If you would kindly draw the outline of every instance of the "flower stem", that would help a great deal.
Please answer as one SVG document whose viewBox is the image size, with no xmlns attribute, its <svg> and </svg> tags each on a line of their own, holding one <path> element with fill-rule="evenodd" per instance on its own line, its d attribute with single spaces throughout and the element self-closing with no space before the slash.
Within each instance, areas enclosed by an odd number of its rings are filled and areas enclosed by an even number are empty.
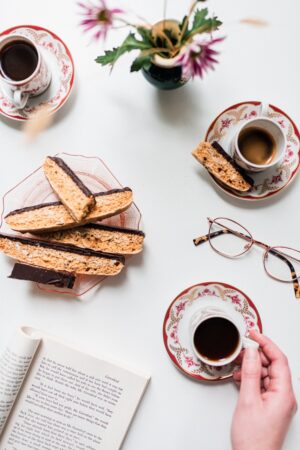
<svg viewBox="0 0 300 450">
<path fill-rule="evenodd" d="M 122 23 L 126 26 L 128 26 L 132 27 L 136 29 L 139 28 L 140 25 L 135 24 L 128 21 L 127 20 L 120 17 L 116 17 L 115 20 L 117 20 Z"/>
<path fill-rule="evenodd" d="M 213 31 L 214 27 L 212 27 L 209 29 L 205 28 L 207 27 L 205 24 L 204 26 L 199 28 L 193 32 L 189 34 L 189 41 L 194 35 L 199 34 L 204 32 L 211 33 Z"/>
<path fill-rule="evenodd" d="M 166 20 L 167 10 L 167 8 L 168 0 L 164 0 L 164 6 L 163 15 L 163 19 Z"/>
<path fill-rule="evenodd" d="M 142 51 L 143 55 L 149 55 L 159 53 L 167 53 L 165 52 L 172 54 L 171 50 L 170 50 L 166 48 L 162 48 L 156 47 L 157 48 L 153 48 L 145 50 Z"/>
<path fill-rule="evenodd" d="M 189 21 L 194 10 L 197 5 L 198 1 L 196 0 L 194 0 L 191 5 L 189 11 L 189 12 L 185 19 L 181 33 L 180 43 L 179 47 L 180 47 L 182 43 L 182 39 L 187 29 L 189 22 Z"/>
</svg>

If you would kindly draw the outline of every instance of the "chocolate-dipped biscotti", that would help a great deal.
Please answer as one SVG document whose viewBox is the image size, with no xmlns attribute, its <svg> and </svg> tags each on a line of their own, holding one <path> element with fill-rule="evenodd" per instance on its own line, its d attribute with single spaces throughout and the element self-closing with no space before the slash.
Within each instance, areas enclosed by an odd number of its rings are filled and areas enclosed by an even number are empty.
<svg viewBox="0 0 300 450">
<path fill-rule="evenodd" d="M 57 271 L 64 271 L 78 274 L 111 276 L 116 275 L 123 269 L 125 262 L 124 256 L 107 253 L 99 252 L 89 249 L 77 247 L 69 244 L 69 245 L 15 236 L 0 234 L 0 251 L 22 263 L 36 266 Z"/>
<path fill-rule="evenodd" d="M 233 189 L 240 192 L 248 192 L 252 187 L 254 183 L 252 179 L 242 170 L 217 142 L 210 143 L 208 142 L 201 142 L 197 148 L 192 154 L 216 179 Z"/>
<path fill-rule="evenodd" d="M 45 175 L 54 191 L 76 222 L 79 222 L 85 218 L 95 205 L 95 198 L 92 193 L 66 163 L 61 158 L 48 156 L 45 161 L 43 167 Z"/>
<path fill-rule="evenodd" d="M 145 235 L 142 231 L 108 226 L 99 224 L 89 224 L 72 229 L 43 234 L 41 238 L 51 241 L 68 244 L 72 244 L 81 247 L 89 248 L 98 251 L 129 255 L 130 254 L 136 254 L 142 251 Z"/>
<path fill-rule="evenodd" d="M 43 268 L 20 263 L 16 263 L 11 274 L 9 278 L 21 280 L 26 280 L 57 287 L 62 288 L 72 289 L 74 285 L 75 281 L 75 274 L 61 271 L 57 271 Z"/>
<path fill-rule="evenodd" d="M 96 203 L 92 211 L 82 220 L 78 223 L 74 219 L 61 202 L 56 202 L 41 204 L 16 210 L 9 213 L 5 218 L 6 223 L 14 230 L 24 233 L 26 232 L 39 233 L 71 228 L 81 225 L 113 216 L 122 212 L 129 208 L 133 201 L 133 195 L 130 188 L 126 187 L 122 189 L 116 189 L 105 192 L 94 194 Z"/>
</svg>

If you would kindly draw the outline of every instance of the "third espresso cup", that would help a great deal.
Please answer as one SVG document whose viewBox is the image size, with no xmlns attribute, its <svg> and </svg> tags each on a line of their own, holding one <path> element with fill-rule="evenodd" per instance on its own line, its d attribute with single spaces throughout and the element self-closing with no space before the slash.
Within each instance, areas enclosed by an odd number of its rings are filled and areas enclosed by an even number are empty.
<svg viewBox="0 0 300 450">
<path fill-rule="evenodd" d="M 0 40 L 0 78 L 1 88 L 5 96 L 12 103 L 20 110 L 25 107 L 29 97 L 39 95 L 47 89 L 51 80 L 51 73 L 44 60 L 39 49 L 32 40 L 22 35 L 17 35 L 12 33 L 4 37 Z"/>
<path fill-rule="evenodd" d="M 238 356 L 243 348 L 250 347 L 259 347 L 256 343 L 247 337 L 247 328 L 242 314 L 237 311 L 232 307 L 219 300 L 218 300 L 205 308 L 195 312 L 191 319 L 190 326 L 190 336 L 193 349 L 198 358 L 204 363 L 213 366 L 221 366 L 233 362 Z"/>
<path fill-rule="evenodd" d="M 244 169 L 250 172 L 261 172 L 275 166 L 283 159 L 286 146 L 286 138 L 280 126 L 273 120 L 266 117 L 261 117 L 259 118 L 255 118 L 243 124 L 238 130 L 232 142 L 232 156 L 237 164 Z"/>
</svg>

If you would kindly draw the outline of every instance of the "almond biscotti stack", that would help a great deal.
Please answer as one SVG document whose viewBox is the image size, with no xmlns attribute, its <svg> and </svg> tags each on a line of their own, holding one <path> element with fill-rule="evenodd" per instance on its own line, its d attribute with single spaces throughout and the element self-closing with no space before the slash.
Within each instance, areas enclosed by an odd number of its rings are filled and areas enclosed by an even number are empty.
<svg viewBox="0 0 300 450">
<path fill-rule="evenodd" d="M 10 278 L 29 280 L 59 287 L 72 288 L 77 274 L 84 275 L 115 276 L 124 268 L 126 255 L 136 254 L 142 251 L 145 234 L 141 231 L 108 226 L 97 222 L 120 213 L 128 209 L 133 201 L 133 195 L 130 188 L 116 189 L 105 192 L 93 193 L 83 183 L 76 174 L 60 157 L 47 157 L 43 167 L 45 175 L 60 201 L 35 205 L 12 211 L 4 218 L 12 230 L 22 233 L 29 232 L 38 237 L 34 238 L 13 235 L 0 234 L 0 250 L 17 261 Z"/>
</svg>

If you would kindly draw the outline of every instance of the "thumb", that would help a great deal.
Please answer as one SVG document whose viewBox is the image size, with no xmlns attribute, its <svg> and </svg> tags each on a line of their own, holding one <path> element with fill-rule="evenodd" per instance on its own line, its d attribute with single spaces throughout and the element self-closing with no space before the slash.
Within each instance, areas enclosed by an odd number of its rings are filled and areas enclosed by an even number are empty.
<svg viewBox="0 0 300 450">
<path fill-rule="evenodd" d="M 250 404 L 257 402 L 261 392 L 260 388 L 261 382 L 261 359 L 257 348 L 247 348 L 245 351 L 242 366 L 241 379 L 240 396 L 239 401 L 243 403 Z"/>
</svg>

